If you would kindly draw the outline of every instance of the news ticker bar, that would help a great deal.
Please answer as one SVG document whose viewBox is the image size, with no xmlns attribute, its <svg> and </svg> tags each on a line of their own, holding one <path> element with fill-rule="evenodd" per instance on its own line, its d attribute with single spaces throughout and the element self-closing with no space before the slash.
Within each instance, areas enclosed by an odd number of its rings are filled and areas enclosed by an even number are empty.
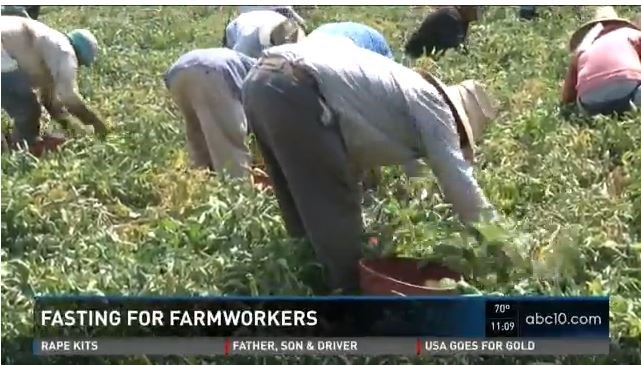
<svg viewBox="0 0 641 365">
<path fill-rule="evenodd" d="M 387 337 L 351 338 L 227 338 L 205 337 L 183 338 L 142 338 L 100 338 L 78 339 L 61 338 L 37 339 L 33 341 L 34 355 L 43 356 L 61 355 L 70 356 L 105 355 L 191 355 L 196 356 L 235 355 L 329 355 L 381 356 L 388 355 L 411 356 L 465 355 L 598 355 L 609 354 L 609 339 L 555 339 L 527 338 L 523 339 L 495 338 L 488 339 L 460 338 L 409 338 Z"/>
</svg>

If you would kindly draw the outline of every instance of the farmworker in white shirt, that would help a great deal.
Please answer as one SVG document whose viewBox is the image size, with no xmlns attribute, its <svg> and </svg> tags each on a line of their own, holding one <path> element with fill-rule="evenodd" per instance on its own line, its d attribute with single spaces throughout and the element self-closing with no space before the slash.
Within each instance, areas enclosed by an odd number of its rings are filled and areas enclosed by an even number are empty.
<svg viewBox="0 0 641 365">
<path fill-rule="evenodd" d="M 358 290 L 358 261 L 361 257 L 362 222 L 358 178 L 363 170 L 381 166 L 403 164 L 419 158 L 425 158 L 434 172 L 445 198 L 464 222 L 470 225 L 485 218 L 496 219 L 496 214 L 473 175 L 474 145 L 490 121 L 496 117 L 497 110 L 482 86 L 471 80 L 449 87 L 429 75 L 422 75 L 384 56 L 356 46 L 353 42 L 328 36 L 309 38 L 297 44 L 289 44 L 267 49 L 243 84 L 243 103 L 248 122 L 252 126 L 267 167 L 289 234 L 295 237 L 305 237 L 310 240 L 319 260 L 327 268 L 331 288 L 351 292 Z"/>
<path fill-rule="evenodd" d="M 95 132 L 103 136 L 107 132 L 107 128 L 100 118 L 86 106 L 77 89 L 77 72 L 79 66 L 91 66 L 96 57 L 98 46 L 95 38 L 88 30 L 80 29 L 64 34 L 38 21 L 24 17 L 10 16 L 2 16 L 0 23 L 4 64 L 5 58 L 15 61 L 16 68 L 3 73 L 3 107 L 15 121 L 17 129 L 21 131 L 19 138 L 29 142 L 39 134 L 40 102 L 52 117 L 68 129 L 70 121 L 67 111 L 80 120 L 83 124 L 93 126 Z M 9 99 L 9 94 L 5 95 L 5 80 L 9 80 L 25 91 L 15 97 L 15 102 Z M 34 93 L 28 93 L 30 87 L 39 91 L 39 102 Z"/>
<path fill-rule="evenodd" d="M 225 47 L 235 50 L 253 58 L 258 58 L 263 50 L 270 47 L 287 43 L 294 43 L 304 38 L 305 34 L 301 27 L 294 21 L 274 11 L 268 10 L 260 10 L 243 13 L 229 23 L 226 27 L 223 43 Z"/>
</svg>

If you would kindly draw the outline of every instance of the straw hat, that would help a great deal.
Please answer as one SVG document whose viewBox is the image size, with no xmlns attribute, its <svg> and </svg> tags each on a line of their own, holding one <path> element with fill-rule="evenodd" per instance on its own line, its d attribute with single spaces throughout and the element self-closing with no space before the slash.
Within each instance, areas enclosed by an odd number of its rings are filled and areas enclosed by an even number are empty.
<svg viewBox="0 0 641 365">
<path fill-rule="evenodd" d="M 483 85 L 473 80 L 468 80 L 456 85 L 448 86 L 443 89 L 454 106 L 460 118 L 462 126 L 465 131 L 465 136 L 462 136 L 465 143 L 461 146 L 466 160 L 473 162 L 476 143 L 479 140 L 487 126 L 497 117 L 498 109 L 496 104 Z"/>
<path fill-rule="evenodd" d="M 268 25 L 262 26 L 259 30 L 259 42 L 264 47 L 268 47 L 275 46 L 287 43 L 295 43 L 305 38 L 305 33 L 299 24 L 298 24 L 293 20 L 287 19 L 275 25 Z"/>
<path fill-rule="evenodd" d="M 615 10 L 612 6 L 603 6 L 596 9 L 594 17 L 589 21 L 580 26 L 571 36 L 569 44 L 570 51 L 574 51 L 581 42 L 585 36 L 594 25 L 600 23 L 617 23 L 624 27 L 631 27 L 637 29 L 640 27 L 629 20 L 619 17 Z"/>
</svg>

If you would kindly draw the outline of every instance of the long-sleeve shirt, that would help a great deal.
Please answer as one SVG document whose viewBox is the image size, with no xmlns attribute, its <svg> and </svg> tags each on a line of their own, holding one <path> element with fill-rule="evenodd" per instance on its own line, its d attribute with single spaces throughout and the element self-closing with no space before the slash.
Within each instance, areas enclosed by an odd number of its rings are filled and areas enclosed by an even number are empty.
<svg viewBox="0 0 641 365">
<path fill-rule="evenodd" d="M 201 67 L 214 72 L 221 74 L 226 81 L 228 87 L 232 94 L 240 100 L 242 84 L 249 71 L 257 61 L 236 51 L 224 48 L 212 48 L 210 49 L 199 49 L 188 52 L 177 59 L 169 68 L 164 77 L 165 84 L 168 88 L 177 74 L 182 70 L 194 67 Z"/>
<path fill-rule="evenodd" d="M 253 58 L 258 58 L 265 46 L 260 44 L 259 33 L 261 27 L 273 27 L 279 24 L 288 18 L 274 11 L 268 10 L 258 10 L 244 13 L 241 14 L 227 25 L 226 30 L 226 47 L 235 50 Z"/>
<path fill-rule="evenodd" d="M 335 23 L 328 23 L 320 26 L 310 33 L 310 37 L 314 36 L 317 33 L 323 33 L 331 35 L 343 36 L 349 38 L 358 46 L 380 54 L 389 58 L 393 58 L 393 54 L 384 36 L 376 30 L 364 24 L 352 22 L 339 22 Z"/>
<path fill-rule="evenodd" d="M 453 113 L 435 87 L 415 72 L 383 56 L 356 46 L 350 42 L 331 42 L 331 37 L 308 38 L 298 44 L 290 44 L 269 48 L 263 52 L 264 57 L 279 56 L 308 71 L 316 80 L 327 107 L 334 117 L 323 119 L 327 121 L 334 120 L 338 122 L 343 136 L 350 161 L 356 172 L 380 166 L 401 164 L 420 158 L 426 158 L 437 178 L 445 196 L 465 223 L 479 220 L 482 209 L 491 207 L 473 175 L 472 166 L 464 159 L 460 146 Z"/>
<path fill-rule="evenodd" d="M 36 88 L 40 89 L 42 96 L 48 95 L 52 98 L 51 102 L 55 105 L 61 103 L 65 105 L 84 104 L 78 92 L 76 79 L 78 66 L 75 50 L 66 35 L 38 21 L 27 18 L 14 16 L 2 16 L 0 22 L 2 46 L 9 56 L 17 62 L 21 70 L 27 73 L 33 81 Z"/>
<path fill-rule="evenodd" d="M 630 80 L 641 81 L 641 31 L 632 28 L 624 27 L 609 32 L 599 37 L 590 45 L 573 53 L 569 70 L 564 83 L 562 99 L 567 103 L 573 102 L 587 92 L 594 90 L 614 80 Z"/>
</svg>

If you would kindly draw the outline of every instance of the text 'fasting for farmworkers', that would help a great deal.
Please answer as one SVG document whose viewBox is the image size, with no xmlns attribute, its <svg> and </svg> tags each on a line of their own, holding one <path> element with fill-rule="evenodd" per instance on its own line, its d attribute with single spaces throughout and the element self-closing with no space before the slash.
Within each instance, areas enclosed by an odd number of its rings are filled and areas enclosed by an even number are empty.
<svg viewBox="0 0 641 365">
<path fill-rule="evenodd" d="M 42 310 L 39 316 L 39 322 L 41 326 L 50 327 L 67 327 L 78 326 L 101 327 L 115 327 L 124 324 L 128 326 L 160 327 L 165 326 L 198 326 L 202 327 L 209 326 L 231 327 L 238 326 L 271 327 L 310 327 L 318 325 L 317 312 L 313 310 L 306 311 L 302 310 L 275 310 L 271 311 L 259 310 L 227 310 L 211 311 L 193 310 L 189 311 L 177 310 L 164 311 L 158 310 L 128 310 L 123 312 L 116 310 Z"/>
</svg>

